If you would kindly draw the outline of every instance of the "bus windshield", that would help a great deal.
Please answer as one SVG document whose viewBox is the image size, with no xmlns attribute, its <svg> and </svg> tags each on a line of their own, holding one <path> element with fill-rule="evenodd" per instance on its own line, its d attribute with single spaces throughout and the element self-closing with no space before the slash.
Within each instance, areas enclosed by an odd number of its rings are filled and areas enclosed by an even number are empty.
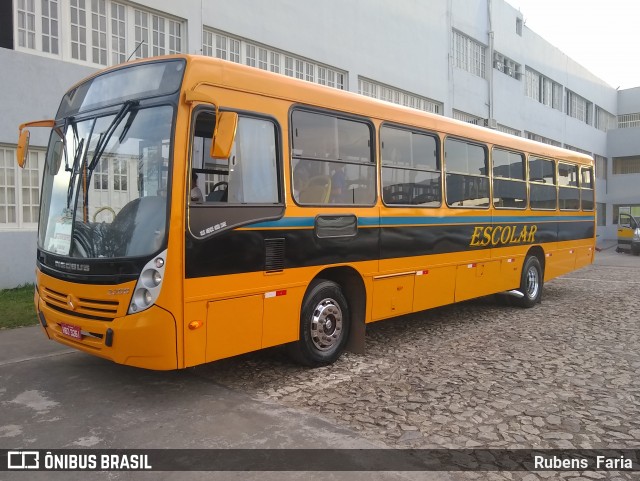
<svg viewBox="0 0 640 481">
<path fill-rule="evenodd" d="M 173 112 L 173 106 L 165 105 L 141 108 L 137 101 L 126 101 L 108 114 L 102 114 L 76 121 L 68 116 L 62 129 L 53 129 L 48 147 L 43 184 L 38 242 L 41 249 L 53 254 L 74 258 L 118 258 L 150 255 L 158 251 L 165 243 L 166 232 L 167 194 Z"/>
</svg>

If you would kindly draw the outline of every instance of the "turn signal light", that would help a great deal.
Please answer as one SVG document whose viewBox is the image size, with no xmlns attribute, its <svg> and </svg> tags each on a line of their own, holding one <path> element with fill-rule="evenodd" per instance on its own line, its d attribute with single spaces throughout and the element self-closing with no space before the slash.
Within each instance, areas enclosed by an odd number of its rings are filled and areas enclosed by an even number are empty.
<svg viewBox="0 0 640 481">
<path fill-rule="evenodd" d="M 194 330 L 200 328 L 204 323 L 204 321 L 200 320 L 194 320 L 189 323 L 188 326 L 190 330 Z"/>
</svg>

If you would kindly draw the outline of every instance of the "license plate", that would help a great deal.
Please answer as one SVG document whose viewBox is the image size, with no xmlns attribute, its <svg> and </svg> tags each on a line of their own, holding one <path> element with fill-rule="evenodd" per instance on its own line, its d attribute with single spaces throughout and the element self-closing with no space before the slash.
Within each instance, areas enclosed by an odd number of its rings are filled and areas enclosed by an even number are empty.
<svg viewBox="0 0 640 481">
<path fill-rule="evenodd" d="M 80 340 L 82 339 L 82 335 L 80 327 L 63 323 L 60 323 L 61 331 L 62 329 L 62 334 L 69 337 Z"/>
</svg>

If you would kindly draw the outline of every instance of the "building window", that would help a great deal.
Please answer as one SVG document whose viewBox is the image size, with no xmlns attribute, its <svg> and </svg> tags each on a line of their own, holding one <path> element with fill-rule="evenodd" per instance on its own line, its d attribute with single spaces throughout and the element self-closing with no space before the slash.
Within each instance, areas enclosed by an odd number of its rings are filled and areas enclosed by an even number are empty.
<svg viewBox="0 0 640 481">
<path fill-rule="evenodd" d="M 104 66 L 122 63 L 135 51 L 135 58 L 144 58 L 153 55 L 180 53 L 183 47 L 182 37 L 184 29 L 183 21 L 122 4 L 114 0 L 70 0 L 63 2 L 59 0 L 16 0 L 16 18 L 17 48 L 33 49 L 67 59 L 71 58 L 91 65 Z M 61 4 L 68 14 L 62 16 L 67 23 L 61 23 Z M 60 38 L 66 43 L 61 45 Z"/>
<path fill-rule="evenodd" d="M 169 20 L 169 54 L 177 54 L 182 52 L 182 24 L 179 22 L 173 20 Z"/>
<path fill-rule="evenodd" d="M 562 146 L 561 142 L 545 137 L 542 136 L 531 132 L 525 131 L 525 136 L 527 139 L 536 141 L 542 143 L 555 146 L 558 147 L 562 147 Z"/>
<path fill-rule="evenodd" d="M 246 65 L 297 78 L 343 90 L 345 89 L 345 72 L 299 58 L 287 53 L 267 46 L 257 45 L 208 28 L 203 28 L 203 38 L 202 53 L 206 55 L 239 63 L 245 63 Z M 245 52 L 242 60 L 240 51 Z"/>
<path fill-rule="evenodd" d="M 453 32 L 453 55 L 455 66 L 480 77 L 485 79 L 486 50 L 485 46 L 465 35 L 455 30 Z"/>
<path fill-rule="evenodd" d="M 98 164 L 93 174 L 94 184 L 94 190 L 108 190 L 109 187 L 108 182 L 109 175 L 108 172 L 108 159 L 105 157 L 103 157 Z"/>
<path fill-rule="evenodd" d="M 497 124 L 497 130 L 501 132 L 516 136 L 522 136 L 522 132 L 520 130 L 509 127 L 501 124 Z"/>
<path fill-rule="evenodd" d="M 493 66 L 497 70 L 515 79 L 520 80 L 522 76 L 521 65 L 505 56 L 497 52 L 494 52 Z"/>
<path fill-rule="evenodd" d="M 304 61 L 302 60 L 296 59 L 295 64 L 295 77 L 298 79 L 304 79 Z"/>
<path fill-rule="evenodd" d="M 126 39 L 125 6 L 114 2 L 111 5 L 111 42 L 112 64 L 122 63 L 126 61 Z"/>
<path fill-rule="evenodd" d="M 0 225 L 13 224 L 17 224 L 17 209 L 15 167 L 15 150 L 6 148 L 0 148 Z"/>
<path fill-rule="evenodd" d="M 267 50 L 263 48 L 259 48 L 258 51 L 258 66 L 259 68 L 264 70 L 268 70 L 268 54 Z"/>
<path fill-rule="evenodd" d="M 129 161 L 125 158 L 113 158 L 113 175 L 114 181 L 113 185 L 114 191 L 128 192 L 128 174 L 127 169 Z"/>
<path fill-rule="evenodd" d="M 557 110 L 562 110 L 563 86 L 528 67 L 525 70 L 525 85 L 527 97 L 531 98 L 545 105 L 553 108 Z"/>
<path fill-rule="evenodd" d="M 592 110 L 593 106 L 591 102 L 587 101 L 586 99 L 571 91 L 567 90 L 566 114 L 571 117 L 590 125 L 592 124 Z"/>
<path fill-rule="evenodd" d="M 612 171 L 613 175 L 636 174 L 640 173 L 640 156 L 631 156 L 627 157 L 617 157 L 613 158 Z"/>
<path fill-rule="evenodd" d="M 229 42 L 229 60 L 236 63 L 240 63 L 240 43 L 239 41 L 234 39 L 230 39 Z"/>
<path fill-rule="evenodd" d="M 618 128 L 629 128 L 640 127 L 640 113 L 633 113 L 631 114 L 624 114 L 618 116 Z"/>
<path fill-rule="evenodd" d="M 94 63 L 103 65 L 107 65 L 107 28 L 106 5 L 105 0 L 91 0 L 92 46 L 92 58 Z"/>
<path fill-rule="evenodd" d="M 255 46 L 250 44 L 246 44 L 245 49 L 245 64 L 252 67 L 256 67 L 256 48 Z"/>
<path fill-rule="evenodd" d="M 314 82 L 315 80 L 315 65 L 309 62 L 305 63 L 306 75 L 305 80 L 309 81 L 310 82 Z"/>
<path fill-rule="evenodd" d="M 152 15 L 152 48 L 153 56 L 165 55 L 165 19 L 157 15 Z"/>
<path fill-rule="evenodd" d="M 71 52 L 72 58 L 85 61 L 87 58 L 86 52 L 87 48 L 87 28 L 86 15 L 85 0 L 71 0 L 70 6 L 71 22 Z"/>
<path fill-rule="evenodd" d="M 452 118 L 468 123 L 475 125 L 481 126 L 485 126 L 485 119 L 477 116 L 453 109 L 452 114 Z"/>
<path fill-rule="evenodd" d="M 36 49 L 35 42 L 36 35 L 35 18 L 35 0 L 18 0 L 17 8 L 18 18 L 18 46 L 33 49 Z"/>
<path fill-rule="evenodd" d="M 518 17 L 517 19 L 516 17 L 516 31 L 517 35 L 522 36 L 523 26 L 523 19 Z"/>
<path fill-rule="evenodd" d="M 295 76 L 294 75 L 293 70 L 293 58 L 289 57 L 285 57 L 285 75 L 291 77 Z"/>
<path fill-rule="evenodd" d="M 37 225 L 39 215 L 39 204 L 40 182 L 44 161 L 44 152 L 36 149 L 30 149 L 27 162 L 22 170 L 17 167 L 15 148 L 0 146 L 0 226 L 13 227 L 21 227 L 25 225 Z"/>
<path fill-rule="evenodd" d="M 145 58 L 149 56 L 149 36 L 148 13 L 139 10 L 135 10 L 135 43 L 136 47 L 135 54 L 135 58 Z"/>
<path fill-rule="evenodd" d="M 58 0 L 42 0 L 41 6 L 42 8 L 42 32 L 41 36 L 42 42 L 42 51 L 54 54 L 59 54 L 59 46 L 58 29 L 59 25 L 58 18 Z"/>
<path fill-rule="evenodd" d="M 600 107 L 596 105 L 595 109 L 594 126 L 600 130 L 607 132 L 608 130 L 616 128 L 616 117 Z"/>
<path fill-rule="evenodd" d="M 564 147 L 565 149 L 570 150 L 584 154 L 590 156 L 592 156 L 592 153 L 584 149 L 579 148 L 568 144 L 565 144 Z"/>
<path fill-rule="evenodd" d="M 280 73 L 280 54 L 275 52 L 270 52 L 270 71 L 276 73 Z"/>
<path fill-rule="evenodd" d="M 213 47 L 213 40 L 215 37 L 215 57 L 226 60 L 227 58 L 227 37 L 216 35 L 210 32 L 203 31 L 203 55 L 214 56 Z"/>
<path fill-rule="evenodd" d="M 358 77 L 358 93 L 366 96 L 383 100 L 389 102 L 409 106 L 413 108 L 441 115 L 443 111 L 443 104 L 428 98 L 412 93 L 404 91 L 398 89 L 363 77 Z"/>
</svg>

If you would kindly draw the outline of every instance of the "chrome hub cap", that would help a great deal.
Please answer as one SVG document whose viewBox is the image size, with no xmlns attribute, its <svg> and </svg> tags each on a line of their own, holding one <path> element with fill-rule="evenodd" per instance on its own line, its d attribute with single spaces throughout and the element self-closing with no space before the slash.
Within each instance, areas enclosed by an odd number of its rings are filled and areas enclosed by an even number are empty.
<svg viewBox="0 0 640 481">
<path fill-rule="evenodd" d="M 342 312 L 338 304 L 334 299 L 326 298 L 318 303 L 313 313 L 311 321 L 311 338 L 314 345 L 319 351 L 327 351 L 333 348 L 339 343 L 342 336 L 343 326 L 343 317 Z"/>
<path fill-rule="evenodd" d="M 529 299 L 534 299 L 537 297 L 539 288 L 539 275 L 538 270 L 534 267 L 530 267 L 527 273 L 526 284 L 526 294 Z"/>
</svg>

